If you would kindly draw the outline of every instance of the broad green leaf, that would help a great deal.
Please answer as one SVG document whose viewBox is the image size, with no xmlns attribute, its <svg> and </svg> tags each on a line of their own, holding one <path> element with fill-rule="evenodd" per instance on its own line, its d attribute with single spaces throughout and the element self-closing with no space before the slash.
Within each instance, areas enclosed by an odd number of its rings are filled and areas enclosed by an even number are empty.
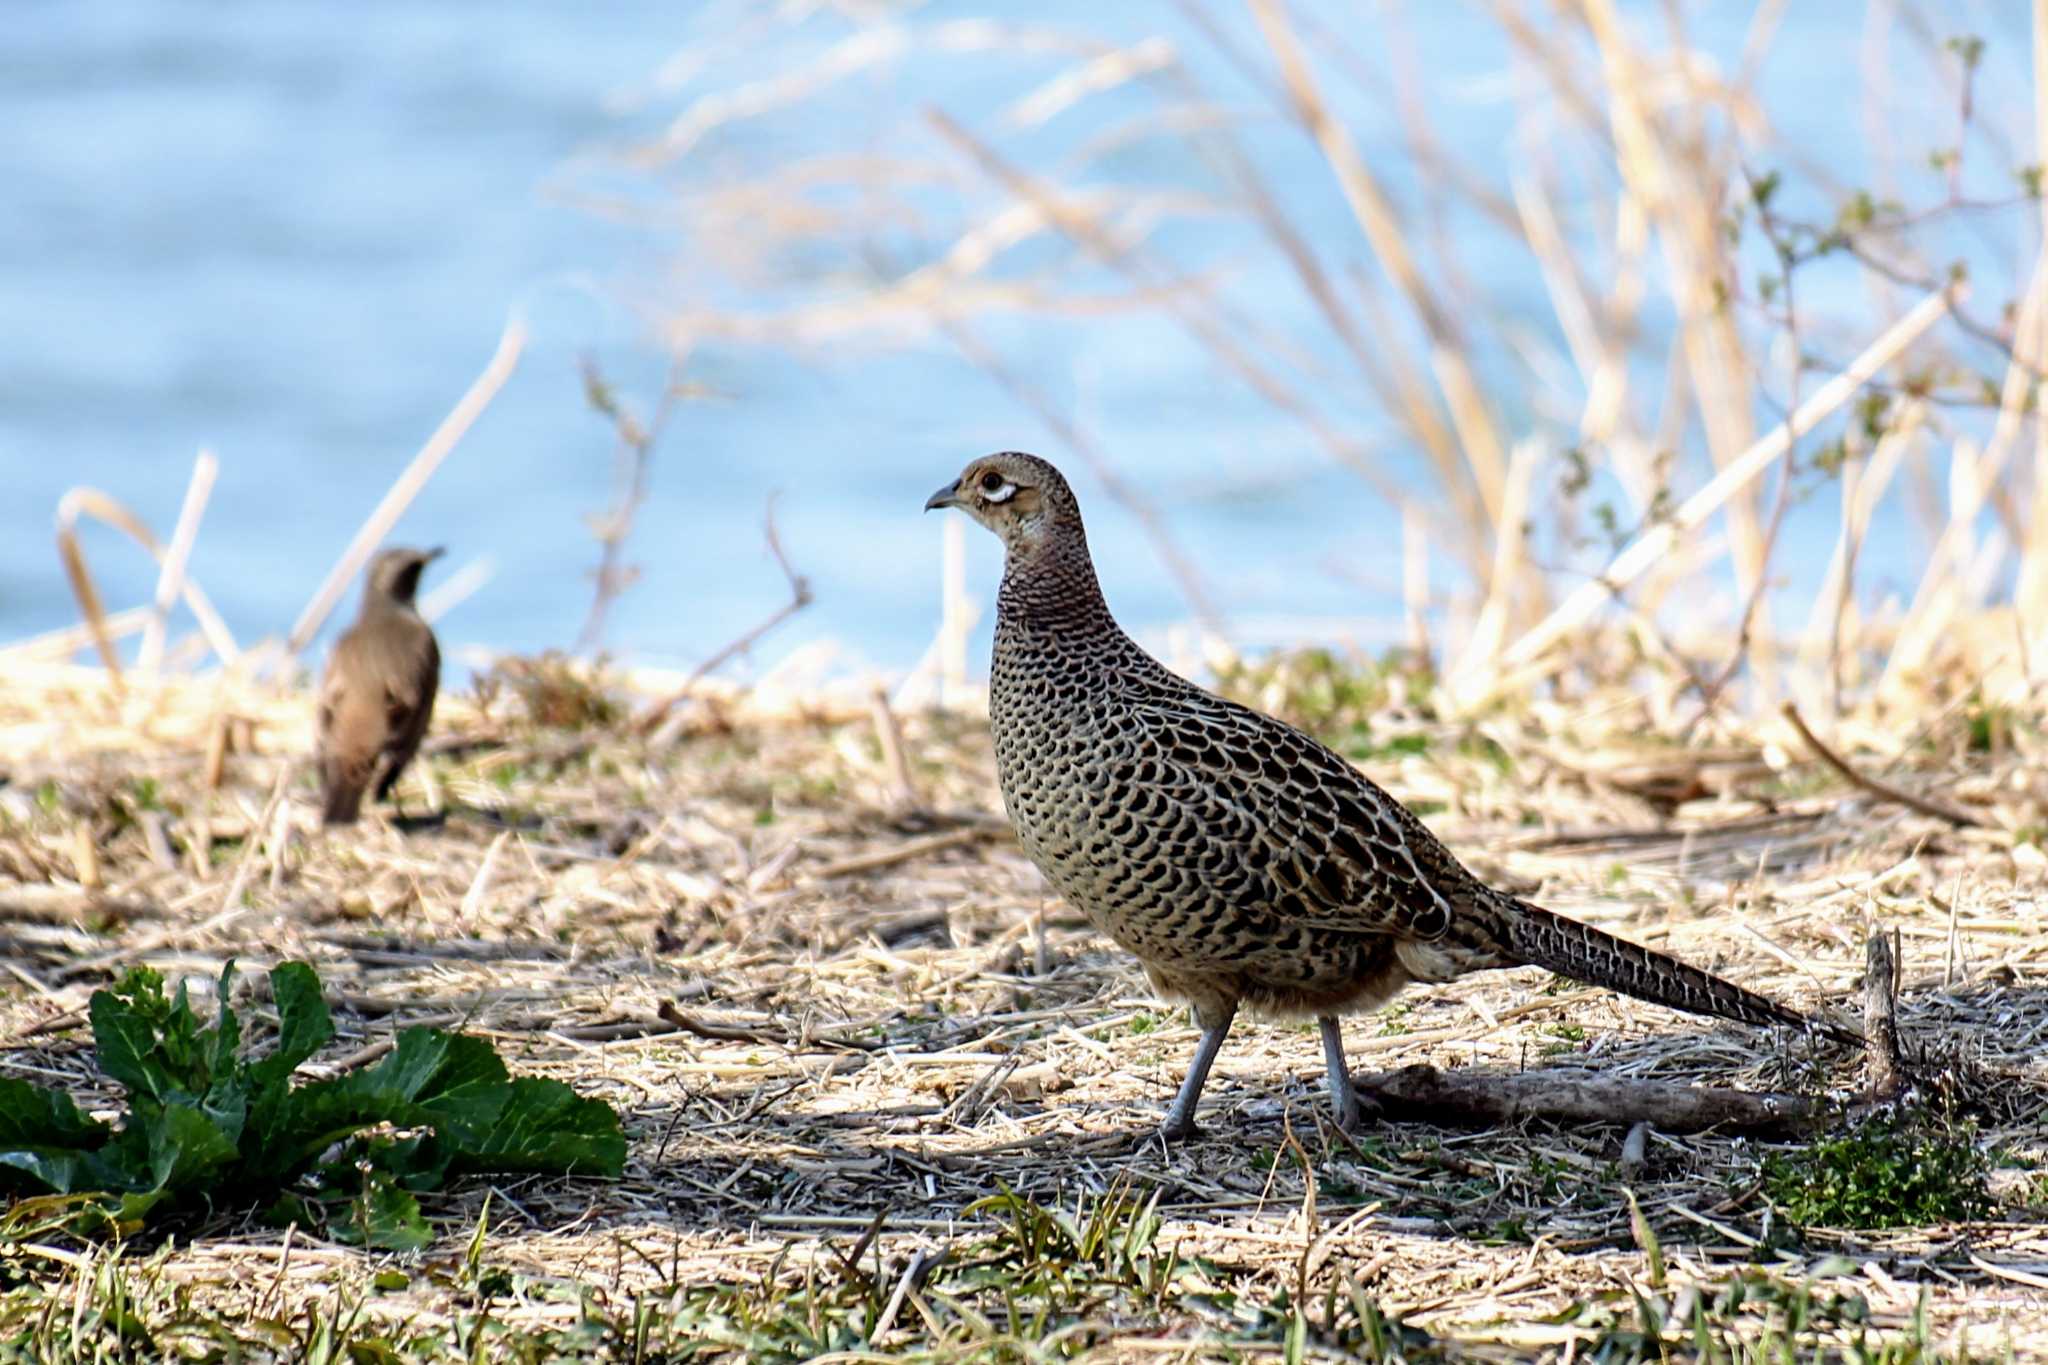
<svg viewBox="0 0 2048 1365">
<path fill-rule="evenodd" d="M 254 1181 L 285 1184 L 303 1174 L 334 1144 L 345 1141 L 366 1128 L 386 1123 L 405 1128 L 426 1121 L 426 1114 L 392 1087 L 374 1087 L 363 1084 L 367 1071 L 332 1080 L 309 1083 L 286 1092 L 281 1089 L 261 1096 L 244 1136 L 244 1174 Z"/>
<path fill-rule="evenodd" d="M 224 1078 L 217 1080 L 205 1095 L 198 1100 L 196 1106 L 222 1133 L 231 1144 L 239 1145 L 246 1124 L 249 1100 L 247 1087 L 236 1070 L 231 1070 Z"/>
<path fill-rule="evenodd" d="M 348 1348 L 351 1365 L 403 1365 L 411 1358 L 395 1348 L 387 1338 L 355 1336 L 349 1341 Z"/>
<path fill-rule="evenodd" d="M 487 1124 L 454 1123 L 443 1129 L 442 1140 L 453 1148 L 451 1167 L 463 1171 L 509 1171 L 594 1174 L 617 1178 L 623 1168 L 627 1148 L 617 1113 L 604 1101 L 582 1098 L 562 1082 L 540 1078 L 520 1078 L 512 1083 L 504 1103 L 495 1106 Z"/>
<path fill-rule="evenodd" d="M 240 1021 L 231 1004 L 235 964 L 232 958 L 224 965 L 218 984 L 218 1018 L 215 1027 L 198 1036 L 203 1045 L 203 1055 L 196 1060 L 203 1064 L 206 1075 L 206 1089 L 210 1091 L 232 1081 L 236 1076 L 241 1030 Z"/>
<path fill-rule="evenodd" d="M 10 1173 L 17 1173 L 55 1193 L 68 1193 L 91 1186 L 82 1182 L 95 1169 L 91 1156 L 106 1144 L 111 1130 L 82 1113 L 67 1093 L 38 1087 L 17 1079 L 0 1079 L 0 1167 L 8 1174 L 0 1175 L 0 1183 L 15 1183 Z"/>
<path fill-rule="evenodd" d="M 203 1029 L 190 1005 L 188 982 L 180 977 L 174 997 L 156 1020 L 158 1055 L 172 1082 L 173 1090 L 192 1095 L 203 1094 L 210 1086 L 211 1030 Z"/>
<path fill-rule="evenodd" d="M 113 989 L 96 991 L 90 999 L 89 1012 L 100 1068 L 132 1093 L 161 1099 L 176 1086 L 160 1055 L 157 1019 L 163 1012 L 160 976 L 145 967 L 128 972 Z"/>
<path fill-rule="evenodd" d="M 437 1190 L 445 1184 L 456 1149 L 443 1142 L 436 1131 L 430 1129 L 416 1136 L 375 1143 L 373 1159 L 378 1168 L 389 1172 L 401 1185 L 416 1192 Z"/>
<path fill-rule="evenodd" d="M 313 1055 L 333 1037 L 334 1029 L 315 970 L 303 961 L 282 963 L 270 975 L 271 990 L 280 1016 L 280 1035 L 275 1049 L 270 1056 L 250 1067 L 252 1078 L 260 1087 L 284 1082 L 298 1066 Z"/>
<path fill-rule="evenodd" d="M 376 1247 L 413 1250 L 432 1240 L 413 1192 L 434 1189 L 457 1171 L 579 1172 L 617 1176 L 626 1148 L 615 1111 L 554 1081 L 512 1077 L 492 1046 L 482 1039 L 425 1028 L 407 1029 L 382 1062 L 346 1077 L 292 1086 L 294 1069 L 334 1036 L 316 972 L 305 963 L 282 963 L 271 975 L 280 1024 L 277 1045 L 260 1063 L 241 1058 L 242 1024 L 231 1005 L 233 963 L 221 973 L 218 1022 L 201 1028 L 182 983 L 168 999 L 161 976 L 140 968 L 92 998 L 91 1016 L 102 1067 L 128 1090 L 129 1113 L 117 1130 L 91 1121 L 63 1094 L 0 1078 L 0 1186 L 119 1194 L 112 1213 L 131 1231 L 161 1208 L 244 1201 Z M 305 1179 L 338 1146 L 343 1157 Z"/>
<path fill-rule="evenodd" d="M 149 1213 L 171 1197 L 171 1192 L 164 1189 L 156 1189 L 123 1195 L 116 1208 L 116 1217 L 123 1224 L 139 1228 Z"/>
<path fill-rule="evenodd" d="M 184 1104 L 174 1104 L 164 1108 L 145 1124 L 144 1132 L 151 1189 L 178 1196 L 213 1192 L 213 1175 L 236 1159 L 238 1153 L 235 1143 L 202 1111 Z M 130 1116 L 131 1125 L 139 1119 L 139 1112 Z"/>
<path fill-rule="evenodd" d="M 484 1039 L 415 1026 L 402 1032 L 392 1053 L 357 1076 L 367 1088 L 386 1089 L 424 1105 L 439 1108 L 478 1102 L 500 1093 L 510 1076 L 502 1060 Z"/>
</svg>

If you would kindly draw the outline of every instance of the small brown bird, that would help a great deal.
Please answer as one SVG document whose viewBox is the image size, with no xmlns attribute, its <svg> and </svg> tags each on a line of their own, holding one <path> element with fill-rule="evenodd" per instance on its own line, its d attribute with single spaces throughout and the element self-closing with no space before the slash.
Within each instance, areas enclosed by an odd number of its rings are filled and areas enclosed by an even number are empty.
<svg viewBox="0 0 2048 1365">
<path fill-rule="evenodd" d="M 440 657 L 436 637 L 413 603 L 423 567 L 444 552 L 392 547 L 379 553 L 369 565 L 359 617 L 336 643 L 323 678 L 318 715 L 319 752 L 325 824 L 355 822 L 364 794 L 374 782 L 376 799 L 385 799 L 417 750 L 430 721 L 439 681 Z"/>
<path fill-rule="evenodd" d="M 1411 981 L 1446 982 L 1471 971 L 1532 965 L 1677 1009 L 1761 1025 L 1813 1026 L 1802 1015 L 1719 977 L 1494 890 L 1479 882 L 1410 811 L 1327 747 L 1288 725 L 1207 692 L 1151 659 L 1114 621 L 1100 592 L 1076 499 L 1055 467 L 1037 457 L 1011 452 L 979 458 L 925 505 L 961 508 L 1004 541 L 1007 562 L 999 591 L 990 708 L 999 784 L 1024 849 L 1055 888 L 1107 935 L 1139 958 L 1156 990 L 1191 1004 L 1202 1037 L 1161 1131 L 1168 1139 L 1190 1136 L 1203 1083 L 1240 1005 L 1318 1019 L 1336 1121 L 1348 1130 L 1359 1121 L 1337 1017 L 1381 1006 Z"/>
</svg>

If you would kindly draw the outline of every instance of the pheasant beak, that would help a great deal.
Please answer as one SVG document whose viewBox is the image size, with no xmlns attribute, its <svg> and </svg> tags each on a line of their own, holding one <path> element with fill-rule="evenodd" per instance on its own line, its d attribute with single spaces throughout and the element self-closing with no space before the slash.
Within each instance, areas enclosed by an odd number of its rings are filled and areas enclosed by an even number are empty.
<svg viewBox="0 0 2048 1365">
<path fill-rule="evenodd" d="M 955 480 L 942 488 L 929 497 L 924 505 L 924 510 L 928 511 L 943 508 L 959 506 L 959 481 Z"/>
<path fill-rule="evenodd" d="M 424 564 L 440 558 L 446 553 L 446 546 L 436 546 L 422 552 L 421 559 Z"/>
</svg>

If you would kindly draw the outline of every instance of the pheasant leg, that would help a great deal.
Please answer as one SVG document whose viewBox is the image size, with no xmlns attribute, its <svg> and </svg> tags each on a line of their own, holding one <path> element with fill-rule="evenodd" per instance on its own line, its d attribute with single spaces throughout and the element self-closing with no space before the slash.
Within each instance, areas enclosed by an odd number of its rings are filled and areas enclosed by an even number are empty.
<svg viewBox="0 0 2048 1365">
<path fill-rule="evenodd" d="M 1361 1123 L 1361 1108 L 1348 1072 L 1340 1023 L 1336 1016 L 1324 1015 L 1317 1018 L 1322 1038 L 1330 1097 L 1336 1126 L 1347 1133 L 1356 1132 Z"/>
<path fill-rule="evenodd" d="M 1198 1011 L 1196 1020 L 1202 1031 L 1184 1079 L 1160 1129 L 1160 1136 L 1169 1142 L 1185 1140 L 1194 1136 L 1199 1131 L 1194 1120 L 1196 1108 L 1210 1069 L 1228 1034 L 1235 1011 L 1234 1004 L 1222 1010 L 1220 1016 L 1205 1017 Z"/>
</svg>

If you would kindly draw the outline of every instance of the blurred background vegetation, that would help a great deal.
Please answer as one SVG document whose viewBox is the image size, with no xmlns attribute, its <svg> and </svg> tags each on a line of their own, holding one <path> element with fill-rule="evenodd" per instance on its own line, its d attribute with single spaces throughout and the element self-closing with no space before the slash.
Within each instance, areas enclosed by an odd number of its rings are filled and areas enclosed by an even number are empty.
<svg viewBox="0 0 2048 1365">
<path fill-rule="evenodd" d="M 314 643 L 325 616 L 303 609 L 341 543 L 475 366 L 508 301 L 520 321 L 473 403 L 477 428 L 376 534 L 454 545 L 453 636 L 493 649 L 572 648 L 633 663 L 730 664 L 771 620 L 777 649 L 829 637 L 837 663 L 961 673 L 986 635 L 995 547 L 916 516 L 921 491 L 988 447 L 1036 448 L 1077 477 L 1113 603 L 1146 641 L 1188 668 L 1303 642 L 1407 658 L 1458 708 L 1580 674 L 1650 676 L 1677 721 L 1792 699 L 1815 712 L 1909 703 L 1960 682 L 2015 701 L 2048 664 L 2048 479 L 2041 476 L 2040 17 L 2023 4 L 1479 0 L 1443 5 L 1187 0 L 1108 6 L 1058 1 L 1035 7 L 866 3 L 623 8 L 586 36 L 586 18 L 509 10 L 486 46 L 431 11 L 351 27 L 51 23 L 23 57 L 115 53 L 165 83 L 157 103 L 317 143 L 324 154 L 250 165 L 197 140 L 182 203 L 219 235 L 204 263 L 173 251 L 121 308 L 201 385 L 144 392 L 118 347 L 64 361 L 63 309 L 23 293 L 57 359 L 17 360 L 18 388 L 91 400 L 18 408 L 7 444 L 30 510 L 85 478 L 167 527 L 193 439 L 220 441 L 220 495 L 188 563 L 221 603 L 187 660 L 243 634 Z M 21 168 L 55 276 L 99 283 L 163 244 L 90 184 L 179 127 L 115 112 L 94 85 L 26 82 L 17 96 L 99 146 L 75 185 L 56 161 Z M 17 634 L 74 616 L 55 563 L 28 537 L 0 558 Z M 319 245 L 336 222 L 388 226 L 417 257 L 405 272 Z M 111 609 L 165 590 L 155 564 L 131 554 L 93 565 Z M 386 335 L 321 342 L 307 329 L 361 305 Z M 257 290 L 264 214 L 292 265 Z M 405 124 L 352 142 L 365 98 Z M 54 185 L 109 234 L 63 226 Z M 506 241 L 454 229 L 476 212 Z"/>
<path fill-rule="evenodd" d="M 1344 506 L 1321 572 L 1400 625 L 1380 632 L 1434 657 L 1467 699 L 1516 683 L 1576 626 L 1610 622 L 1704 704 L 1796 694 L 1825 710 L 1885 688 L 1911 692 L 1966 654 L 1970 678 L 2023 687 L 2048 649 L 2048 567 L 2036 395 L 2042 346 L 2036 43 L 2023 6 L 1539 3 L 1365 6 L 1183 0 L 1129 7 L 1052 7 L 1043 21 L 991 6 L 829 6 L 746 16 L 669 64 L 661 90 L 672 121 L 627 156 L 643 178 L 612 210 L 656 216 L 677 244 L 660 326 L 677 352 L 743 344 L 805 360 L 890 349 L 975 371 L 1014 403 L 1017 439 L 1073 466 L 1091 507 L 1114 503 L 1119 534 L 1140 536 L 1188 615 L 1219 636 L 1268 643 L 1288 627 L 1244 622 L 1242 582 L 1214 571 L 1214 529 L 1184 530 L 1186 504 L 1218 477 L 1311 481 Z M 911 425 L 931 400 L 914 380 L 895 390 Z M 1233 424 L 1187 438 L 1190 412 Z M 1343 471 L 1353 485 L 1333 489 L 1305 461 Z"/>
</svg>

